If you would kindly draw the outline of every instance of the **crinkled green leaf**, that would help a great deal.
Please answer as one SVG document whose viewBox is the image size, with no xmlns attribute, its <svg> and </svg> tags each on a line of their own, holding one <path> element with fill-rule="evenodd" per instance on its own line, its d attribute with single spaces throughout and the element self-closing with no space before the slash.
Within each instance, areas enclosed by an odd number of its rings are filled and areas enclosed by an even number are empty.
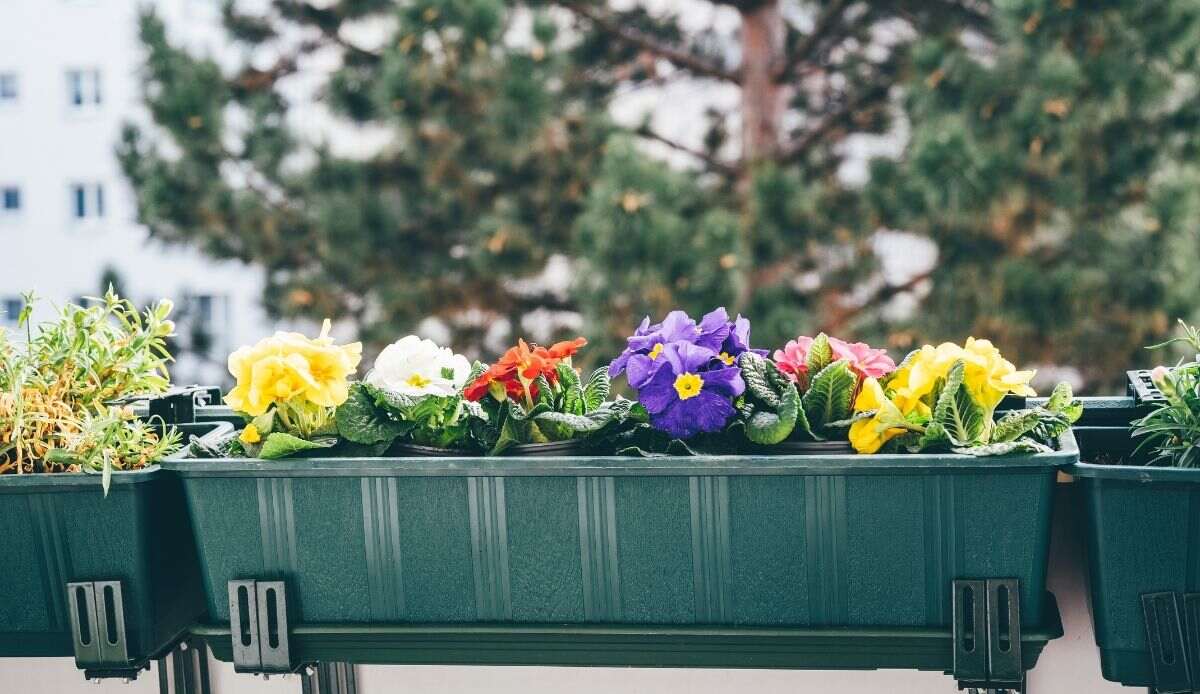
<svg viewBox="0 0 1200 694">
<path fill-rule="evenodd" d="M 812 376 L 808 390 L 801 400 L 808 422 L 814 431 L 823 430 L 827 423 L 842 420 L 851 415 L 853 392 L 857 383 L 857 378 L 845 361 L 840 360 L 830 364 Z"/>
<path fill-rule="evenodd" d="M 964 361 L 959 360 L 951 367 L 934 409 L 932 420 L 942 426 L 950 440 L 955 446 L 964 447 L 982 443 L 989 423 L 987 413 L 970 395 L 963 382 L 965 369 Z"/>
<path fill-rule="evenodd" d="M 593 371 L 584 387 L 584 406 L 585 412 L 590 412 L 600 407 L 609 397 L 611 390 L 611 382 L 607 367 L 602 367 Z"/>
<path fill-rule="evenodd" d="M 806 365 L 808 374 L 817 374 L 833 362 L 833 352 L 828 337 L 825 333 L 821 332 L 813 339 L 806 356 Z"/>
<path fill-rule="evenodd" d="M 916 445 L 918 450 L 923 451 L 931 451 L 950 448 L 952 443 L 943 425 L 937 422 L 932 422 L 925 428 L 925 432 L 919 435 Z"/>
<path fill-rule="evenodd" d="M 370 395 L 375 401 L 377 405 L 387 408 L 399 413 L 405 412 L 415 404 L 416 400 L 410 396 L 398 393 L 363 382 L 358 385 Z"/>
<path fill-rule="evenodd" d="M 991 442 L 996 443 L 1017 440 L 1036 428 L 1043 418 L 1041 408 L 1022 410 L 1014 410 L 1004 415 L 996 424 L 992 431 Z"/>
<path fill-rule="evenodd" d="M 582 385 L 578 374 L 572 366 L 565 362 L 559 362 L 556 366 L 557 379 L 560 386 L 565 389 L 574 384 Z"/>
<path fill-rule="evenodd" d="M 351 442 L 366 445 L 389 442 L 408 433 L 414 426 L 412 422 L 395 419 L 388 411 L 377 407 L 375 399 L 361 383 L 351 384 L 347 400 L 335 410 L 335 418 L 338 435 Z"/>
<path fill-rule="evenodd" d="M 763 410 L 756 412 L 744 422 L 746 437 L 752 442 L 763 445 L 777 444 L 787 439 L 794 429 L 801 409 L 799 393 L 790 383 L 789 388 L 779 400 L 777 408 L 773 410 Z"/>
<path fill-rule="evenodd" d="M 1011 455 L 1018 454 L 1032 454 L 1052 452 L 1052 448 L 1026 438 L 1016 440 L 964 447 L 956 447 L 951 450 L 955 453 L 979 457 Z"/>
<path fill-rule="evenodd" d="M 772 386 L 767 375 L 768 365 L 774 366 L 764 358 L 752 353 L 744 353 L 739 360 L 740 373 L 746 385 L 746 392 L 767 407 L 773 410 L 779 406 L 780 396 Z"/>
<path fill-rule="evenodd" d="M 287 433 L 275 432 L 267 436 L 256 456 L 263 459 L 279 459 L 306 451 L 330 448 L 336 444 L 336 438 L 324 438 L 312 440 L 303 439 Z"/>
</svg>

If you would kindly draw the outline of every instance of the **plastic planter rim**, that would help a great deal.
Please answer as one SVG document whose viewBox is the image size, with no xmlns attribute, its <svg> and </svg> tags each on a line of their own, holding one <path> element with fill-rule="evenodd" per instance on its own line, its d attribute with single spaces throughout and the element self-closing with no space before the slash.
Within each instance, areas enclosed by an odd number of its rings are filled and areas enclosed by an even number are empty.
<svg viewBox="0 0 1200 694">
<path fill-rule="evenodd" d="M 982 468 L 993 474 L 1018 473 L 1033 468 L 1062 468 L 1077 462 L 1078 449 L 1073 435 L 1068 429 L 1059 440 L 1059 451 L 1027 455 L 977 457 L 957 454 L 863 455 L 774 455 L 754 453 L 742 455 L 670 456 L 647 458 L 612 456 L 569 456 L 513 457 L 460 456 L 427 458 L 288 458 L 270 461 L 242 458 L 194 459 L 175 454 L 161 462 L 163 468 L 185 477 L 190 475 L 239 477 L 288 476 L 517 476 L 527 475 L 596 476 L 649 475 L 682 476 L 709 475 L 827 475 L 832 473 L 863 475 L 890 474 L 977 474 Z"/>
</svg>

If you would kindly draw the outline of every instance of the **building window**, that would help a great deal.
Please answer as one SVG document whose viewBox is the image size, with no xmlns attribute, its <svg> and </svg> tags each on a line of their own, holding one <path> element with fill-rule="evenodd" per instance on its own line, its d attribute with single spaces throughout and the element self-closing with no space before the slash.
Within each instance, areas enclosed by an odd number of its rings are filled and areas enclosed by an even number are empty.
<svg viewBox="0 0 1200 694">
<path fill-rule="evenodd" d="M 24 306 L 24 301 L 19 297 L 5 297 L 0 305 L 0 324 L 15 325 Z"/>
<path fill-rule="evenodd" d="M 102 218 L 105 214 L 105 200 L 103 183 L 77 183 L 70 186 L 70 200 L 72 217 L 77 220 L 96 219 Z"/>
<path fill-rule="evenodd" d="M 16 102 L 18 97 L 18 83 L 16 73 L 10 72 L 0 72 L 0 105 Z"/>
<path fill-rule="evenodd" d="M 99 106 L 102 102 L 102 87 L 100 71 L 96 69 L 88 69 L 84 70 L 67 70 L 68 95 L 69 103 L 73 108 L 85 108 Z"/>
<path fill-rule="evenodd" d="M 0 215 L 8 215 L 15 214 L 21 210 L 21 195 L 18 186 L 5 186 L 0 186 Z"/>
</svg>

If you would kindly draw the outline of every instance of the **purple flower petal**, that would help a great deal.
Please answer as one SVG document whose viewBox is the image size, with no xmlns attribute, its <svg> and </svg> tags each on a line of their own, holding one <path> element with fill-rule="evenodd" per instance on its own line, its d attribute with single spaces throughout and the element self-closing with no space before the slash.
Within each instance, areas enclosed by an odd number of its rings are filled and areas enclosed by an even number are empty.
<svg viewBox="0 0 1200 694">
<path fill-rule="evenodd" d="M 713 350 L 687 342 L 677 342 L 667 345 L 664 349 L 661 358 L 665 357 L 669 362 L 673 371 L 677 375 L 685 373 L 698 373 L 704 370 L 717 355 Z"/>
<path fill-rule="evenodd" d="M 658 413 L 651 413 L 651 424 L 676 438 L 685 439 L 703 432 L 716 432 L 722 430 L 736 412 L 729 401 L 712 392 L 703 392 L 686 400 L 677 400 L 667 408 Z"/>
<path fill-rule="evenodd" d="M 638 400 L 652 415 L 663 412 L 674 402 L 678 400 L 678 395 L 674 388 L 675 375 L 668 369 L 660 369 L 660 370 L 638 390 Z"/>
<path fill-rule="evenodd" d="M 666 362 L 661 356 L 654 359 L 642 354 L 633 354 L 628 361 L 627 372 L 627 379 L 630 386 L 636 389 L 640 388 L 655 375 Z"/>
<path fill-rule="evenodd" d="M 704 384 L 704 392 L 712 391 L 724 397 L 732 399 L 742 394 L 745 390 L 745 384 L 738 367 L 726 367 L 709 370 L 701 374 Z"/>
<path fill-rule="evenodd" d="M 730 332 L 732 327 L 729 321 L 727 312 L 724 307 L 719 307 L 702 317 L 700 324 L 696 328 L 698 334 L 690 341 L 719 353 Z"/>
<path fill-rule="evenodd" d="M 608 374 L 610 378 L 614 378 L 624 371 L 629 360 L 634 354 L 630 349 L 626 349 L 610 363 L 608 370 Z"/>
</svg>

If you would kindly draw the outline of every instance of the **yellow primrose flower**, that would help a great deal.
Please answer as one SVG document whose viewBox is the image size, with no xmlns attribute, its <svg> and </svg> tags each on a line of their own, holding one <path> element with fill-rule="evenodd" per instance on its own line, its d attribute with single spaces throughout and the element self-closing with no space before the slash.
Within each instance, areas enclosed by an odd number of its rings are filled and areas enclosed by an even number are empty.
<svg viewBox="0 0 1200 694">
<path fill-rule="evenodd" d="M 964 347 L 962 357 L 965 363 L 964 382 L 971 396 L 989 411 L 993 410 L 1007 393 L 1031 397 L 1036 396 L 1036 392 L 1028 385 L 1036 372 L 1030 370 L 1018 371 L 1012 363 L 1002 357 L 998 349 L 989 340 L 978 340 L 969 336 Z"/>
<path fill-rule="evenodd" d="M 872 418 L 856 421 L 850 426 L 849 440 L 857 452 L 865 454 L 876 453 L 887 441 L 905 432 L 903 428 L 889 427 L 887 423 L 903 420 L 905 415 L 894 402 L 889 399 L 876 379 L 870 377 L 865 379 L 854 404 L 855 412 L 861 412 L 875 410 L 876 414 Z"/>
<path fill-rule="evenodd" d="M 320 407 L 337 407 L 348 398 L 348 380 L 353 374 L 361 358 L 361 342 L 338 347 L 329 336 L 330 323 L 327 319 L 318 338 L 309 339 L 298 333 L 280 332 L 249 347 L 242 347 L 229 356 L 229 370 L 238 382 L 225 401 L 236 410 L 254 416 L 263 415 L 272 405 L 300 398 Z"/>
<path fill-rule="evenodd" d="M 254 444 L 261 441 L 261 434 L 255 425 L 251 423 L 246 426 L 239 435 L 239 440 L 246 444 Z"/>
</svg>

